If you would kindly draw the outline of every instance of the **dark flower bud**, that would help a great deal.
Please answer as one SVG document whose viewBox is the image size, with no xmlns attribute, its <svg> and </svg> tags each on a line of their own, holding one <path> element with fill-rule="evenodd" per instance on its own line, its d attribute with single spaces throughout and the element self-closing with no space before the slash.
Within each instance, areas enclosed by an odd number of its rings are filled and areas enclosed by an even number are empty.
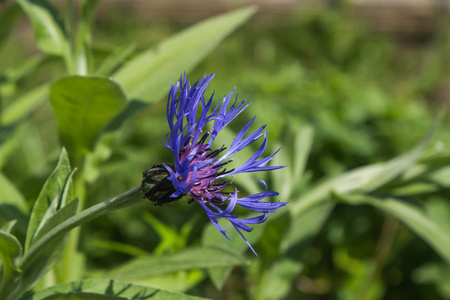
<svg viewBox="0 0 450 300">
<path fill-rule="evenodd" d="M 170 176 L 170 174 L 162 164 L 158 164 L 160 165 L 155 165 L 151 168 L 143 172 L 143 176 L 141 185 L 141 189 L 144 196 L 156 205 L 161 206 L 178 200 L 184 196 L 182 194 L 178 197 L 170 197 L 175 191 L 175 190 L 171 181 L 166 178 Z M 172 168 L 174 168 L 174 165 L 166 165 Z"/>
</svg>

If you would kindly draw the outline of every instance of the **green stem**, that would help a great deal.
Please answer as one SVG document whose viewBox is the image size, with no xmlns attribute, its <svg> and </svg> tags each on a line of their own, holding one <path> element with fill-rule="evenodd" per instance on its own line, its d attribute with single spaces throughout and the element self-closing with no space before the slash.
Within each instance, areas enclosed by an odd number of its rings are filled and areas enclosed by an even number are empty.
<svg viewBox="0 0 450 300">
<path fill-rule="evenodd" d="M 113 210 L 119 209 L 142 202 L 145 199 L 142 194 L 140 185 L 115 197 L 93 206 L 69 218 L 58 225 L 39 239 L 36 243 L 32 245 L 22 258 L 17 267 L 23 272 L 17 277 L 15 281 L 6 288 L 6 291 L 0 292 L 0 299 L 10 300 L 14 300 L 18 299 L 34 285 L 40 270 L 33 269 L 33 264 L 35 260 L 45 253 L 54 240 L 59 238 L 73 229 L 87 222 L 105 214 Z"/>
<path fill-rule="evenodd" d="M 144 199 L 141 193 L 141 187 L 138 186 L 113 198 L 93 206 L 68 219 L 57 226 L 46 234 L 34 244 L 24 256 L 20 264 L 21 270 L 23 265 L 26 265 L 28 260 L 41 250 L 46 247 L 47 243 L 52 240 L 85 223 L 105 214 L 110 211 L 119 209 L 142 202 Z"/>
</svg>

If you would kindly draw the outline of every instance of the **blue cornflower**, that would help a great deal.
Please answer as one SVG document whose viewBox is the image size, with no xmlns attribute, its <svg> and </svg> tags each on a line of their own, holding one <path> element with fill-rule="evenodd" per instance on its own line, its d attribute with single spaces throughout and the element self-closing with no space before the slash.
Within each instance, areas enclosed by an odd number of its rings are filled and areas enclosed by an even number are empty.
<svg viewBox="0 0 450 300">
<path fill-rule="evenodd" d="M 171 150 L 174 155 L 174 166 L 163 165 L 170 174 L 167 179 L 171 180 L 175 191 L 170 197 L 175 198 L 187 195 L 196 201 L 203 207 L 211 221 L 220 232 L 227 238 L 226 232 L 217 221 L 218 218 L 225 218 L 229 220 L 251 249 L 255 252 L 240 230 L 249 232 L 253 229 L 247 225 L 259 224 L 267 220 L 270 213 L 286 205 L 282 202 L 264 202 L 260 200 L 279 195 L 273 191 L 267 191 L 267 184 L 261 180 L 265 187 L 265 192 L 255 194 L 239 198 L 237 188 L 232 192 L 223 190 L 232 184 L 223 179 L 237 174 L 247 172 L 268 171 L 283 168 L 279 166 L 265 166 L 279 150 L 264 158 L 259 159 L 265 150 L 267 143 L 267 132 L 263 132 L 265 125 L 244 137 L 255 118 L 254 116 L 237 135 L 228 149 L 223 145 L 218 149 L 212 149 L 212 144 L 221 130 L 246 108 L 249 104 L 244 105 L 245 99 L 237 106 L 237 97 L 233 103 L 232 98 L 235 89 L 227 96 L 210 112 L 213 96 L 206 102 L 203 95 L 207 86 L 215 74 L 202 78 L 191 87 L 185 76 L 180 78 L 176 84 L 171 86 L 167 107 L 167 118 L 170 129 L 170 133 L 166 137 L 165 146 Z M 262 137 L 263 141 L 258 150 L 242 165 L 229 170 L 224 167 L 232 161 L 232 156 Z M 245 219 L 238 219 L 232 212 L 236 204 L 262 214 L 258 216 Z M 207 131 L 207 123 L 211 129 Z M 232 105 L 228 108 L 231 101 Z"/>
</svg>

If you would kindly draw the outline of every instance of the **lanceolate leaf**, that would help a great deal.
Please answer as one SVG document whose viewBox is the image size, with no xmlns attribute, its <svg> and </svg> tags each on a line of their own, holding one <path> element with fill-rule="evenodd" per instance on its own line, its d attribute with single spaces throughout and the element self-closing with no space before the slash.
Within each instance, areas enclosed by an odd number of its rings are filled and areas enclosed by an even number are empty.
<svg viewBox="0 0 450 300">
<path fill-rule="evenodd" d="M 3 278 L 10 276 L 12 272 L 18 272 L 20 271 L 16 264 L 16 261 L 20 256 L 22 252 L 22 248 L 19 241 L 16 238 L 16 237 L 4 231 L 0 230 L 0 257 L 2 261 L 3 265 Z"/>
<path fill-rule="evenodd" d="M 223 236 L 217 233 L 216 227 L 212 224 L 208 224 L 203 231 L 202 238 L 202 245 L 205 246 L 219 247 L 227 251 L 232 251 L 240 254 L 249 249 L 248 247 L 243 241 L 239 234 L 229 222 L 222 222 L 221 226 L 225 229 L 230 240 L 225 240 Z M 231 266 L 226 267 L 212 267 L 207 269 L 208 273 L 216 288 L 221 289 L 232 270 Z M 262 223 L 254 227 L 252 233 L 245 236 L 251 245 L 257 242 L 263 233 L 266 223 Z"/>
<path fill-rule="evenodd" d="M 95 73 L 95 75 L 100 76 L 108 76 L 113 71 L 121 64 L 122 64 L 125 59 L 135 50 L 136 46 L 135 44 L 129 44 L 131 45 L 127 45 L 120 47 L 119 47 L 114 51 L 107 57 L 105 58 L 98 68 Z"/>
<path fill-rule="evenodd" d="M 35 31 L 36 41 L 41 50 L 49 54 L 60 55 L 64 52 L 66 46 L 66 38 L 63 26 L 61 21 L 59 18 L 57 10 L 46 1 L 44 0 L 16 0 L 31 19 Z"/>
<path fill-rule="evenodd" d="M 7 233 L 10 233 L 12 229 L 16 223 L 17 222 L 16 220 L 12 220 L 1 226 L 0 230 L 2 230 Z"/>
<path fill-rule="evenodd" d="M 9 206 L 14 207 L 15 210 L 24 214 L 28 214 L 28 208 L 24 197 L 16 187 L 11 183 L 7 177 L 5 177 L 0 171 L 0 207 L 4 205 L 5 206 Z M 2 214 L 0 211 L 0 217 Z"/>
<path fill-rule="evenodd" d="M 104 149 L 111 148 L 115 132 L 126 120 L 141 110 L 148 104 L 156 101 L 164 97 L 170 88 L 169 80 L 179 77 L 183 71 L 188 72 L 204 59 L 223 39 L 253 15 L 257 10 L 253 7 L 247 7 L 209 19 L 186 29 L 133 58 L 111 76 L 121 85 L 129 101 L 127 107 L 109 124 L 107 129 L 109 132 L 101 137 L 102 150 L 99 146 L 93 154 L 94 158 L 90 159 L 90 181 L 96 177 L 96 166 L 93 161 L 101 162 L 108 158 L 112 152 L 105 154 Z M 102 74 L 109 71 L 123 56 L 112 55 L 111 62 L 104 65 L 100 70 Z"/>
<path fill-rule="evenodd" d="M 247 264 L 247 260 L 238 253 L 230 250 L 225 250 L 209 247 L 203 247 L 201 248 L 194 248 L 160 256 L 154 256 L 140 257 L 116 269 L 98 275 L 126 281 L 141 280 L 173 272 L 181 271 L 196 268 L 203 268 L 220 267 L 233 266 Z"/>
<path fill-rule="evenodd" d="M 29 115 L 40 105 L 47 99 L 49 86 L 46 83 L 26 93 L 17 99 L 5 108 L 2 112 L 2 118 L 1 122 L 2 126 L 11 126 L 17 123 Z"/>
<path fill-rule="evenodd" d="M 89 152 L 93 147 L 100 133 L 108 121 L 122 109 L 125 105 L 126 99 L 120 87 L 112 80 L 105 78 L 72 76 L 60 80 L 54 83 L 51 88 L 51 104 L 54 109 L 60 132 L 64 144 L 68 149 L 70 154 L 75 157 L 81 156 Z"/>
<path fill-rule="evenodd" d="M 35 251 L 32 256 L 24 256 L 24 259 L 20 262 L 20 266 L 23 272 L 15 285 L 12 295 L 20 295 L 35 284 L 50 270 L 61 255 L 68 238 L 68 233 L 55 237 L 46 243 L 39 251 Z M 61 223 L 72 217 L 76 214 L 78 205 L 78 199 L 75 199 L 59 210 L 48 219 L 36 236 L 36 241 L 39 241 L 39 239 Z"/>
<path fill-rule="evenodd" d="M 16 237 L 4 231 L 0 230 L 0 268 L 3 272 L 0 272 L 0 299 L 4 299 L 8 292 L 7 289 L 14 284 L 15 279 L 20 272 L 17 262 L 22 253 L 22 248 L 19 241 L 16 238 Z"/>
<path fill-rule="evenodd" d="M 14 3 L 2 11 L 0 15 L 0 47 L 2 46 L 5 41 L 8 37 L 10 33 L 13 28 L 14 23 L 21 17 L 23 13 L 19 6 L 18 5 Z"/>
<path fill-rule="evenodd" d="M 26 251 L 30 247 L 38 227 L 47 220 L 43 220 L 53 200 L 57 197 L 52 213 L 47 216 L 53 215 L 58 207 L 58 200 L 64 200 L 59 197 L 63 191 L 65 186 L 69 190 L 69 186 L 66 186 L 66 181 L 71 173 L 69 160 L 65 149 L 63 149 L 60 155 L 58 163 L 56 167 L 45 183 L 33 207 L 28 227 L 25 248 Z M 72 200 L 72 193 L 69 193 L 68 197 Z"/>
<path fill-rule="evenodd" d="M 128 299 L 139 300 L 164 300 L 168 299 L 179 300 L 200 300 L 205 298 L 196 297 L 174 292 L 167 291 L 128 283 L 124 283 L 109 279 L 89 279 L 80 281 L 62 284 L 34 293 L 22 299 L 23 300 L 39 300 L 62 299 L 69 299 L 73 300 L 84 299 L 95 300 L 93 299 L 124 300 Z"/>
<path fill-rule="evenodd" d="M 419 159 L 428 145 L 437 127 L 436 125 L 429 133 L 417 146 L 407 153 L 394 158 L 387 162 L 370 165 L 351 170 L 336 177 L 326 181 L 316 187 L 303 196 L 290 207 L 290 213 L 294 216 L 301 214 L 304 211 L 324 200 L 333 192 L 343 194 L 358 191 L 362 191 L 369 192 L 375 190 L 392 181 L 413 166 Z"/>
<path fill-rule="evenodd" d="M 169 89 L 168 80 L 178 78 L 183 71 L 189 71 L 205 57 L 228 35 L 253 15 L 256 11 L 254 7 L 247 7 L 206 20 L 191 27 L 177 34 L 139 55 L 125 65 L 112 76 L 120 83 L 129 99 L 138 99 L 146 103 L 153 102 L 163 97 Z"/>
</svg>

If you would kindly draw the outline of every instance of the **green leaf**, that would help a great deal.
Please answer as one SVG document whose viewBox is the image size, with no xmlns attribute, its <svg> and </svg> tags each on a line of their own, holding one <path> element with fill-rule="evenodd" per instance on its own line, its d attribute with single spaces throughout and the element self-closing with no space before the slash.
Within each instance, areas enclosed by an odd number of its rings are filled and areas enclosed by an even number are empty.
<svg viewBox="0 0 450 300">
<path fill-rule="evenodd" d="M 41 247 L 37 251 L 33 251 L 32 255 L 26 252 L 21 260 L 19 265 L 22 271 L 21 275 L 16 280 L 7 293 L 11 297 L 7 299 L 17 299 L 34 285 L 50 270 L 61 255 L 68 238 L 68 234 L 55 236 L 49 240 Z M 36 237 L 36 241 L 38 241 L 49 232 L 60 224 L 74 216 L 76 214 L 78 205 L 78 199 L 75 199 L 59 210 L 46 221 Z"/>
<path fill-rule="evenodd" d="M 11 233 L 10 232 L 14 226 L 17 222 L 17 220 L 12 220 L 3 225 L 2 226 L 0 230 L 2 230 L 7 233 Z"/>
<path fill-rule="evenodd" d="M 311 150 L 313 139 L 313 131 L 312 127 L 298 124 L 296 121 L 291 121 L 287 131 L 291 133 L 285 137 L 281 144 L 279 144 L 274 147 L 274 151 L 281 149 L 274 157 L 272 165 L 279 166 L 287 166 L 287 167 L 274 173 L 271 173 L 274 184 L 273 189 L 279 192 L 283 200 L 286 201 L 294 196 L 301 189 L 302 185 L 305 181 L 303 177 L 308 157 Z"/>
<path fill-rule="evenodd" d="M 186 29 L 132 59 L 111 76 L 123 87 L 129 101 L 127 106 L 108 126 L 108 133 L 102 136 L 100 142 L 101 147 L 97 147 L 88 163 L 90 181 L 94 180 L 98 173 L 97 169 L 99 163 L 110 157 L 116 129 L 121 127 L 124 121 L 143 109 L 147 105 L 160 99 L 170 90 L 169 80 L 180 76 L 183 71 L 188 72 L 204 59 L 222 40 L 255 13 L 255 7 L 248 7 L 209 19 Z"/>
<path fill-rule="evenodd" d="M 271 267 L 268 272 L 264 272 L 262 275 L 262 279 L 260 283 L 261 288 L 259 297 L 255 297 L 258 299 L 265 299 L 269 300 L 274 299 L 281 299 L 285 297 L 290 290 L 293 281 L 303 269 L 304 265 L 300 262 L 286 257 L 282 257 L 275 262 Z"/>
<path fill-rule="evenodd" d="M 27 59 L 19 64 L 14 66 L 7 69 L 3 72 L 3 76 L 0 80 L 2 84 L 5 82 L 10 83 L 14 83 L 18 81 L 30 73 L 38 67 L 42 63 L 46 56 L 41 54 L 39 54 Z"/>
<path fill-rule="evenodd" d="M 129 99 L 138 99 L 146 103 L 150 103 L 158 100 L 166 94 L 169 88 L 169 79 L 178 78 L 183 71 L 188 72 L 195 66 L 215 48 L 222 40 L 239 26 L 251 17 L 256 11 L 255 7 L 247 7 L 242 9 L 236 10 L 207 20 L 197 24 L 173 36 L 152 48 L 140 54 L 126 64 L 112 76 L 120 83 Z"/>
<path fill-rule="evenodd" d="M 67 198 L 72 197 L 72 191 L 71 180 L 72 174 L 66 151 L 63 149 L 56 167 L 44 185 L 33 208 L 29 224 L 26 241 L 26 249 L 25 254 L 27 254 L 29 249 L 50 231 L 63 222 L 75 215 L 77 210 L 78 200 L 71 201 L 66 206 Z M 20 267 L 23 272 L 16 278 L 15 283 L 8 287 L 7 294 L 14 299 L 25 292 L 43 276 L 54 264 L 61 254 L 66 241 L 67 236 L 61 235 L 47 241 L 40 251 L 36 251 L 32 256 L 24 257 L 20 262 Z"/>
<path fill-rule="evenodd" d="M 28 227 L 25 248 L 26 252 L 34 241 L 35 242 L 34 238 L 38 228 L 44 224 L 50 216 L 54 214 L 58 208 L 60 208 L 67 201 L 62 197 L 60 197 L 65 189 L 69 190 L 69 186 L 67 182 L 71 177 L 71 170 L 69 161 L 66 150 L 62 149 L 57 165 L 54 170 L 46 181 L 33 207 Z M 53 207 L 50 205 L 55 198 L 57 200 L 53 202 Z M 72 197 L 71 193 L 68 195 L 70 200 Z M 51 213 L 48 209 L 52 209 Z M 47 214 L 47 218 L 43 217 Z"/>
<path fill-rule="evenodd" d="M 63 222 L 76 214 L 78 206 L 78 199 L 73 199 L 75 200 L 71 201 L 66 205 L 54 213 L 53 213 L 48 217 L 43 219 L 44 223 L 43 223 L 42 227 L 38 228 L 34 238 L 34 242 L 38 241 L 41 237 L 48 233 L 51 230 Z"/>
<path fill-rule="evenodd" d="M 140 248 L 134 246 L 127 243 L 116 242 L 108 240 L 103 240 L 91 238 L 89 242 L 91 247 L 98 249 L 106 249 L 111 251 L 115 251 L 121 253 L 123 253 L 130 256 L 142 256 L 149 255 L 150 253 Z"/>
<path fill-rule="evenodd" d="M 56 55 L 62 55 L 67 47 L 67 43 L 63 25 L 58 15 L 58 11 L 45 0 L 16 0 L 29 17 L 33 25 L 35 33 L 36 41 L 41 50 L 46 53 Z"/>
<path fill-rule="evenodd" d="M 428 145 L 437 127 L 436 125 L 423 140 L 413 149 L 409 152 L 392 159 L 387 162 L 369 165 L 346 172 L 334 178 L 327 180 L 314 188 L 290 206 L 290 213 L 294 216 L 301 214 L 305 210 L 319 202 L 323 201 L 333 192 L 343 194 L 358 191 L 362 191 L 369 192 L 379 188 L 395 179 L 412 167 L 419 159 Z"/>
<path fill-rule="evenodd" d="M 14 153 L 19 145 L 20 145 L 20 141 L 17 134 L 15 134 L 15 132 L 11 134 L 6 134 L 9 135 L 4 137 L 0 135 L 0 171 L 3 167 L 9 160 L 10 155 Z"/>
<path fill-rule="evenodd" d="M 28 214 L 28 207 L 24 197 L 16 187 L 0 172 L 0 207 L 5 206 L 3 207 L 9 206 L 13 207 L 18 213 Z M 0 216 L 2 216 L 2 209 L 0 209 Z"/>
<path fill-rule="evenodd" d="M 16 227 L 17 231 L 25 234 L 28 220 L 28 215 L 29 211 L 28 206 L 24 197 L 10 181 L 0 172 L 0 221 L 5 222 L 16 220 L 18 221 Z"/>
<path fill-rule="evenodd" d="M 11 31 L 14 27 L 14 23 L 21 17 L 23 13 L 20 7 L 15 3 L 9 6 L 8 6 L 4 9 L 3 10 L 0 15 L 0 47 L 2 46 L 7 39 Z"/>
<path fill-rule="evenodd" d="M 95 75 L 100 76 L 107 76 L 117 68 L 121 64 L 122 64 L 125 59 L 132 54 L 136 47 L 135 43 L 130 45 L 126 45 L 118 48 L 105 59 L 98 68 L 96 72 L 95 71 Z"/>
<path fill-rule="evenodd" d="M 188 234 L 191 230 L 193 226 L 193 221 L 184 224 L 184 227 L 189 226 L 188 230 L 184 230 L 184 232 L 179 232 L 160 221 L 149 213 L 145 212 L 143 216 L 143 220 L 149 224 L 156 232 L 159 236 L 161 241 L 155 249 L 153 253 L 157 255 L 170 251 L 174 251 L 179 250 L 184 248 L 187 242 Z"/>
<path fill-rule="evenodd" d="M 124 193 L 106 201 L 102 202 L 82 211 L 78 214 L 69 217 L 65 215 L 68 210 L 64 212 L 65 217 L 55 216 L 53 218 L 64 221 L 53 227 L 37 241 L 25 252 L 20 265 L 23 270 L 29 269 L 33 273 L 22 276 L 20 284 L 16 285 L 12 296 L 17 297 L 33 284 L 35 279 L 42 275 L 37 267 L 41 260 L 49 259 L 48 255 L 58 255 L 61 253 L 51 253 L 52 249 L 58 246 L 58 244 L 70 230 L 106 213 L 113 210 L 118 209 L 144 201 L 140 188 L 140 185 Z M 79 200 L 74 200 L 69 204 L 75 204 Z"/>
<path fill-rule="evenodd" d="M 4 269 L 4 275 L 13 271 L 18 272 L 20 271 L 16 264 L 15 260 L 19 258 L 22 253 L 22 248 L 19 242 L 15 236 L 11 234 L 4 231 L 0 230 L 0 256 L 2 260 Z M 7 276 L 5 275 L 4 279 Z"/>
<path fill-rule="evenodd" d="M 232 225 L 228 221 L 220 220 L 220 224 L 227 234 L 230 240 L 225 239 L 224 237 L 213 224 L 209 224 L 205 228 L 202 235 L 202 245 L 204 246 L 217 247 L 229 251 L 233 251 L 237 253 L 242 253 L 249 249 L 247 244 L 243 240 L 242 238 Z M 216 267 L 214 268 L 209 268 L 208 273 L 216 288 L 220 290 L 223 286 L 226 280 L 232 271 L 232 267 Z M 254 227 L 252 232 L 245 236 L 250 244 L 256 243 L 259 239 L 264 231 L 265 225 L 268 223 L 262 223 Z"/>
<path fill-rule="evenodd" d="M 358 205 L 367 204 L 379 209 L 397 218 L 409 227 L 414 232 L 426 242 L 444 259 L 450 264 L 450 236 L 447 230 L 441 226 L 435 220 L 427 211 L 417 206 L 402 200 L 393 198 L 377 198 L 363 194 L 343 195 L 337 194 L 338 198 L 350 204 L 354 204 Z"/>
<path fill-rule="evenodd" d="M 0 277 L 0 299 L 2 296 L 3 292 L 8 286 L 12 284 L 11 281 L 16 277 L 20 270 L 16 263 L 17 259 L 21 256 L 22 248 L 19 242 L 16 237 L 4 231 L 0 231 L 0 259 L 1 257 L 3 271 Z"/>
<path fill-rule="evenodd" d="M 309 209 L 304 211 L 300 214 L 294 217 L 291 223 L 288 231 L 280 244 L 280 253 L 286 253 L 290 248 L 302 243 L 303 247 L 306 240 L 314 237 L 320 230 L 327 219 L 333 208 L 335 204 L 329 203 L 321 203 L 315 206 L 314 206 Z"/>
<path fill-rule="evenodd" d="M 73 156 L 79 157 L 87 153 L 92 150 L 100 133 L 110 119 L 115 115 L 125 106 L 126 99 L 120 87 L 113 81 L 107 78 L 71 76 L 62 79 L 54 83 L 51 88 L 51 104 L 54 109 L 63 142 Z"/>
<path fill-rule="evenodd" d="M 140 257 L 122 266 L 112 270 L 95 274 L 95 276 L 108 277 L 120 280 L 125 280 L 129 281 L 138 280 L 143 280 L 148 278 L 170 273 L 197 268 L 225 267 L 229 266 L 244 265 L 248 263 L 247 260 L 238 253 L 217 248 L 207 247 L 193 248 L 160 256 L 152 256 Z"/>
<path fill-rule="evenodd" d="M 48 89 L 49 87 L 46 83 L 26 93 L 17 99 L 4 109 L 2 113 L 1 125 L 6 127 L 7 126 L 11 126 L 20 121 L 24 118 L 28 116 L 40 105 L 47 99 L 48 95 Z"/>
<path fill-rule="evenodd" d="M 168 291 L 127 283 L 123 283 L 115 280 L 107 279 L 87 279 L 85 280 L 62 284 L 34 293 L 20 300 L 39 300 L 62 299 L 69 299 L 73 300 L 82 299 L 87 299 L 92 300 L 97 299 L 120 300 L 124 299 L 137 300 L 164 300 L 168 299 L 179 300 L 194 300 L 207 299 Z"/>
</svg>

